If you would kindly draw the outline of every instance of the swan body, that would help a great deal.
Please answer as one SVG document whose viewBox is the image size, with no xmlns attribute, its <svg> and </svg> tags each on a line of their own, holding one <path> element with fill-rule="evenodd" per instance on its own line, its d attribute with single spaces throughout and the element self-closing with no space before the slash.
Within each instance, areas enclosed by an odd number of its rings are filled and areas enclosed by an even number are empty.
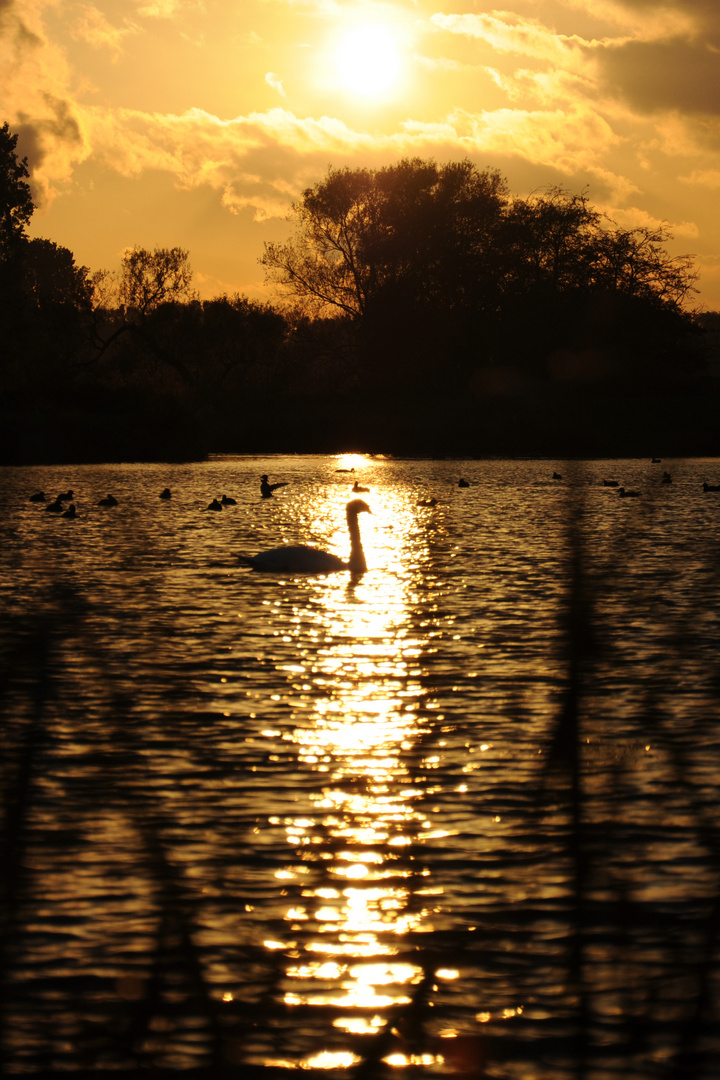
<svg viewBox="0 0 720 1080">
<path fill-rule="evenodd" d="M 326 573 L 347 570 L 357 573 L 365 572 L 367 567 L 359 530 L 358 515 L 362 512 L 372 513 L 369 507 L 362 499 L 355 499 L 347 504 L 346 515 L 351 547 L 349 560 L 345 561 L 332 553 L 306 545 L 286 545 L 260 553 L 251 557 L 239 555 L 241 562 L 255 570 L 267 572 L 288 573 Z"/>
</svg>

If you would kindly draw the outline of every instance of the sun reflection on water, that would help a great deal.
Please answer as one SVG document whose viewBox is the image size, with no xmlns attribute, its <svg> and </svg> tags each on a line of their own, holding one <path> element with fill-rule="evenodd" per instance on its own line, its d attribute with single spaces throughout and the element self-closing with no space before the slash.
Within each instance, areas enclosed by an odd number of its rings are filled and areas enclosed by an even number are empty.
<svg viewBox="0 0 720 1080">
<path fill-rule="evenodd" d="M 311 615 L 299 604 L 294 613 L 294 627 L 299 646 L 297 659 L 283 668 L 295 691 L 290 701 L 296 723 L 289 737 L 299 762 L 323 778 L 305 811 L 282 819 L 288 845 L 312 872 L 305 879 L 284 868 L 276 873 L 279 880 L 298 877 L 298 889 L 283 916 L 295 959 L 286 966 L 282 1000 L 286 1006 L 332 1007 L 338 1012 L 332 1027 L 349 1035 L 371 1035 L 385 1024 L 388 1011 L 408 1004 L 425 975 L 422 965 L 413 962 L 410 938 L 432 930 L 432 908 L 441 890 L 424 890 L 429 872 L 416 863 L 416 847 L 433 831 L 423 803 L 426 792 L 425 772 L 409 764 L 420 737 L 428 732 L 427 703 L 420 676 L 421 641 L 407 632 L 410 578 L 403 573 L 371 573 L 348 584 L 329 578 L 314 595 Z M 414 526 L 414 514 L 399 505 L 382 505 L 368 496 L 373 511 L 372 528 L 364 531 L 363 540 L 370 567 L 402 561 L 401 552 Z M 355 1055 L 327 1048 L 300 1063 L 303 1067 L 330 1068 L 350 1067 Z M 337 510 L 320 504 L 314 520 L 337 519 Z M 358 468 L 358 462 L 342 459 L 342 468 Z M 268 941 L 267 948 L 278 949 L 277 941 Z M 341 546 L 340 534 L 331 543 Z"/>
</svg>

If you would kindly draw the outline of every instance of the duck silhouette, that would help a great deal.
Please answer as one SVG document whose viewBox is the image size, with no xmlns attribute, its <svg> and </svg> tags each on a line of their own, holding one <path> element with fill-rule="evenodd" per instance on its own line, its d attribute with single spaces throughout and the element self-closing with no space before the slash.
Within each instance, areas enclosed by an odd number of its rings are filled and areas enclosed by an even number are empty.
<svg viewBox="0 0 720 1080">
<path fill-rule="evenodd" d="M 110 493 L 107 496 L 99 500 L 97 505 L 107 507 L 118 506 L 118 502 Z"/>
<path fill-rule="evenodd" d="M 64 505 L 59 496 L 52 502 L 48 504 L 45 508 L 45 512 L 60 514 L 64 509 Z"/>
<path fill-rule="evenodd" d="M 216 497 L 205 509 L 208 511 L 222 511 L 223 507 L 220 501 Z"/>
<path fill-rule="evenodd" d="M 261 478 L 261 498 L 267 498 L 272 497 L 273 492 L 279 488 L 287 485 L 287 482 L 281 482 L 270 484 L 268 478 L 268 474 L 263 474 Z"/>
<path fill-rule="evenodd" d="M 287 545 L 265 551 L 251 557 L 240 555 L 239 559 L 241 563 L 257 571 L 284 573 L 325 573 L 348 570 L 354 573 L 366 572 L 367 566 L 359 529 L 358 516 L 362 512 L 371 513 L 370 507 L 361 499 L 356 499 L 349 502 L 346 507 L 346 518 L 350 542 L 350 556 L 346 562 L 336 555 L 321 549 L 306 545 Z"/>
<path fill-rule="evenodd" d="M 38 491 L 40 492 L 35 493 L 28 498 L 30 502 L 46 502 L 46 497 L 43 491 Z"/>
<path fill-rule="evenodd" d="M 468 488 L 471 484 L 466 480 L 464 478 L 460 478 L 457 486 L 460 488 Z"/>
<path fill-rule="evenodd" d="M 70 505 L 64 510 L 60 516 L 67 519 L 75 519 L 76 515 L 76 507 L 74 503 L 70 503 Z"/>
<path fill-rule="evenodd" d="M 630 497 L 639 497 L 640 493 L 639 491 L 625 489 L 624 487 L 620 487 L 618 493 L 619 497 L 625 498 Z"/>
<path fill-rule="evenodd" d="M 166 500 L 171 498 L 171 493 L 170 489 L 166 487 L 162 491 L 159 496 L 160 499 Z"/>
<path fill-rule="evenodd" d="M 703 486 L 704 492 L 720 492 L 720 484 L 716 485 L 711 485 L 704 481 Z"/>
<path fill-rule="evenodd" d="M 352 490 L 353 493 L 368 493 L 370 489 L 366 487 L 360 485 L 358 481 L 356 480 L 353 485 Z"/>
<path fill-rule="evenodd" d="M 619 482 L 616 480 L 611 480 L 603 479 L 602 483 L 604 487 L 619 487 Z"/>
<path fill-rule="evenodd" d="M 223 506 L 232 505 L 236 505 L 236 500 L 223 494 L 221 500 L 220 500 Z"/>
</svg>

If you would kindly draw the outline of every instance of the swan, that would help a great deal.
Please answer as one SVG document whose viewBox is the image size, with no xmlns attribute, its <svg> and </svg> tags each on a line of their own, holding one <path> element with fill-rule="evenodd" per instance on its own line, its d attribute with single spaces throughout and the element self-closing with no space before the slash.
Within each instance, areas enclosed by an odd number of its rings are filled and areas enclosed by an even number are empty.
<svg viewBox="0 0 720 1080">
<path fill-rule="evenodd" d="M 287 486 L 287 482 L 283 482 L 272 484 L 269 483 L 267 474 L 263 474 L 261 478 L 261 498 L 268 498 L 272 496 L 273 491 L 283 486 Z"/>
<path fill-rule="evenodd" d="M 303 573 L 325 573 L 343 570 L 349 570 L 355 573 L 363 573 L 368 569 L 361 541 L 358 516 L 362 512 L 372 513 L 369 506 L 361 499 L 354 499 L 347 504 L 346 511 L 347 524 L 350 537 L 350 556 L 347 562 L 327 551 L 305 545 L 288 545 L 266 551 L 251 557 L 239 555 L 240 562 L 257 571 Z"/>
</svg>

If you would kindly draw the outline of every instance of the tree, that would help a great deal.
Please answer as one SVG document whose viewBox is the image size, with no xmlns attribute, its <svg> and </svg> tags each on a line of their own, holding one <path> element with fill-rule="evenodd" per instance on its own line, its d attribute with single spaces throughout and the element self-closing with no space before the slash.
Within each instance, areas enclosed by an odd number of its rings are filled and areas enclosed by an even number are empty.
<svg viewBox="0 0 720 1080">
<path fill-rule="evenodd" d="M 410 386 L 427 395 L 444 384 L 466 386 L 479 368 L 500 364 L 523 367 L 547 378 L 557 351 L 605 350 L 605 372 L 661 353 L 666 356 L 688 329 L 690 315 L 684 310 L 696 276 L 689 256 L 670 257 L 665 246 L 670 237 L 665 228 L 622 230 L 592 207 L 586 195 L 554 189 L 525 198 L 511 198 L 502 176 L 493 169 L 479 170 L 467 160 L 439 166 L 433 161 L 406 159 L 382 169 L 332 170 L 293 207 L 298 224 L 288 244 L 266 244 L 263 261 L 268 279 L 313 315 L 345 316 L 356 326 L 357 366 L 374 386 L 394 384 L 398 392 L 407 393 Z"/>
<path fill-rule="evenodd" d="M 354 319 L 366 318 L 377 304 L 385 305 L 390 294 L 394 304 L 401 298 L 447 301 L 450 294 L 444 274 L 453 265 L 452 281 L 458 281 L 457 256 L 464 266 L 468 250 L 476 250 L 489 224 L 500 212 L 505 194 L 504 182 L 495 170 L 478 171 L 469 161 L 439 166 L 433 161 L 405 158 L 397 164 L 375 171 L 364 169 L 330 169 L 325 180 L 304 191 L 301 201 L 292 207 L 299 222 L 294 237 L 286 244 L 266 244 L 262 261 L 269 281 L 279 286 L 313 314 L 344 313 Z"/>
<path fill-rule="evenodd" d="M 138 247 L 126 251 L 122 257 L 121 276 L 118 291 L 119 302 L 127 309 L 144 315 L 166 302 L 187 302 L 195 298 L 191 289 L 192 275 L 188 252 L 178 247 L 170 249 L 157 247 L 152 251 Z"/>
<path fill-rule="evenodd" d="M 23 252 L 23 284 L 26 295 L 32 304 L 38 308 L 66 305 L 77 310 L 89 310 L 92 303 L 93 291 L 88 268 L 77 266 L 72 251 L 46 239 L 36 238 L 26 242 Z"/>
<path fill-rule="evenodd" d="M 18 243 L 22 240 L 35 208 L 27 180 L 29 175 L 26 157 L 19 161 L 15 153 L 18 135 L 10 132 L 7 121 L 0 129 L 0 259 L 4 261 L 17 249 Z"/>
</svg>

